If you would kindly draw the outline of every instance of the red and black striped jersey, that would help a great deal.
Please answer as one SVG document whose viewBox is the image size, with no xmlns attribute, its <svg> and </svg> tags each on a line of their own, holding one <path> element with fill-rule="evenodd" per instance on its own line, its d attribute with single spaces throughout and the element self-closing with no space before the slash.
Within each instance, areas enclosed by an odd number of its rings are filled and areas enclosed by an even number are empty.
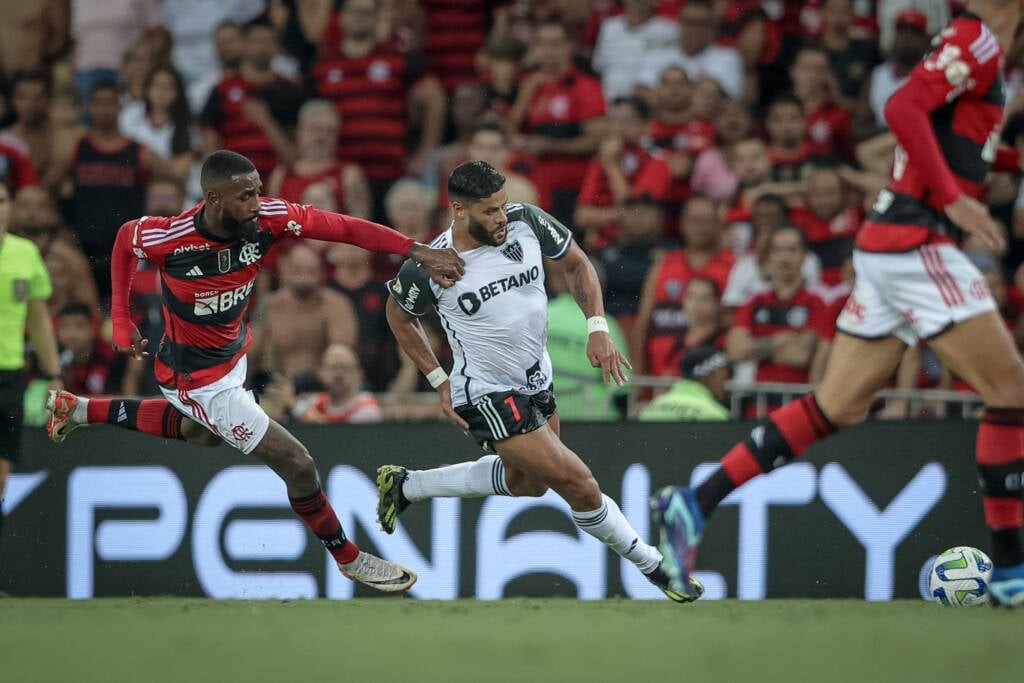
<svg viewBox="0 0 1024 683">
<path fill-rule="evenodd" d="M 828 308 L 822 299 L 803 287 L 787 300 L 780 299 L 775 291 L 769 286 L 752 296 L 750 300 L 736 311 L 733 327 L 748 330 L 753 339 L 766 338 L 783 331 L 801 332 L 812 331 L 820 338 L 828 338 Z M 795 367 L 777 364 L 768 359 L 758 363 L 756 378 L 759 382 L 807 383 L 809 376 L 809 367 Z"/>
<path fill-rule="evenodd" d="M 886 104 L 886 119 L 898 141 L 890 185 L 880 195 L 857 239 L 857 247 L 870 251 L 887 252 L 911 250 L 931 241 L 948 241 L 959 231 L 944 216 L 943 209 L 964 194 L 979 200 L 983 195 L 985 178 L 996 159 L 1005 98 L 1002 70 L 1004 54 L 996 35 L 976 16 L 967 12 L 951 22 L 941 33 L 934 51 L 913 70 L 907 82 Z"/>
<path fill-rule="evenodd" d="M 125 223 L 119 232 L 112 260 L 114 341 L 125 348 L 129 343 L 128 293 L 136 259 L 147 259 L 159 268 L 165 330 L 155 361 L 156 378 L 162 385 L 190 389 L 206 385 L 226 375 L 251 346 L 251 334 L 245 317 L 256 278 L 271 246 L 279 239 L 305 237 L 357 244 L 367 249 L 407 254 L 413 240 L 383 226 L 358 219 L 276 199 L 262 199 L 256 240 L 222 239 L 204 229 L 202 220 L 203 202 L 175 217 L 144 217 Z"/>
<path fill-rule="evenodd" d="M 405 171 L 408 118 L 408 96 L 411 88 L 423 75 L 422 60 L 403 53 L 391 44 L 378 44 L 371 53 L 363 57 L 351 58 L 339 53 L 321 58 L 314 64 L 313 73 L 318 95 L 335 103 L 342 119 L 337 157 L 360 165 L 370 180 L 397 180 Z"/>
<path fill-rule="evenodd" d="M 239 76 L 231 76 L 221 81 L 212 92 L 199 118 L 201 126 L 215 131 L 220 138 L 220 147 L 242 154 L 251 160 L 262 177 L 267 178 L 277 163 L 277 153 L 268 137 L 259 126 L 245 115 L 244 108 L 247 99 L 254 98 L 264 100 L 277 122 L 288 127 L 294 124 L 303 95 L 300 87 L 288 80 L 280 78 L 268 84 L 258 85 L 250 82 Z"/>
<path fill-rule="evenodd" d="M 425 48 L 428 70 L 439 78 L 444 88 L 450 92 L 458 85 L 480 80 L 475 65 L 476 54 L 484 44 L 487 34 L 488 6 L 479 0 L 420 0 L 426 17 L 426 41 Z"/>
</svg>

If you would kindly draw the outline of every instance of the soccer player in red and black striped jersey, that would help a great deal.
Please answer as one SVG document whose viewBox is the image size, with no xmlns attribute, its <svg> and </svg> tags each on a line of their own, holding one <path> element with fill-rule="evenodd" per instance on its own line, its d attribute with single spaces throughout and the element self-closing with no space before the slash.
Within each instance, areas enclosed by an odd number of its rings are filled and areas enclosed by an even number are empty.
<svg viewBox="0 0 1024 683">
<path fill-rule="evenodd" d="M 130 322 L 128 300 L 138 259 L 145 259 L 159 267 L 166 330 L 156 355 L 155 370 L 163 399 L 86 399 L 67 392 L 51 392 L 48 405 L 52 413 L 46 428 L 53 441 L 62 442 L 70 430 L 85 424 L 106 423 L 166 438 L 182 439 L 197 445 L 215 445 L 222 441 L 263 461 L 285 481 L 292 507 L 324 544 L 346 576 L 383 591 L 404 591 L 416 581 L 413 572 L 364 552 L 347 539 L 334 512 L 321 489 L 315 464 L 303 445 L 261 410 L 252 394 L 243 388 L 246 372 L 246 352 L 253 340 L 245 316 L 263 257 L 274 242 L 301 237 L 354 244 L 366 249 L 404 254 L 422 264 L 440 286 L 448 286 L 462 275 L 461 261 L 453 250 L 428 248 L 383 225 L 260 196 L 261 180 L 251 160 L 233 152 L 217 151 L 204 162 L 200 177 L 206 201 L 174 217 L 143 217 L 121 225 L 112 255 L 112 304 L 113 340 L 116 348 L 140 359 L 148 343 Z"/>
<path fill-rule="evenodd" d="M 1024 606 L 1024 545 L 1020 534 L 1024 519 L 1024 364 L 998 311 L 985 279 L 955 243 L 963 230 L 998 251 L 1005 240 L 980 198 L 988 171 L 1018 169 L 1021 155 L 997 148 L 1005 100 L 1002 73 L 1004 51 L 1011 47 L 1022 13 L 1021 0 L 971 0 L 965 11 L 943 30 L 932 53 L 912 71 L 908 81 L 886 104 L 886 119 L 898 142 L 892 180 L 880 196 L 856 238 L 853 262 L 857 274 L 854 289 L 837 321 L 837 334 L 818 389 L 774 412 L 723 458 L 721 468 L 697 488 L 665 487 L 651 501 L 672 586 L 685 591 L 706 520 L 728 494 L 752 478 L 785 464 L 828 435 L 864 420 L 876 393 L 893 377 L 907 346 L 925 340 L 943 361 L 978 390 L 986 406 L 978 431 L 975 455 L 995 569 L 988 589 L 993 605 Z"/>
</svg>

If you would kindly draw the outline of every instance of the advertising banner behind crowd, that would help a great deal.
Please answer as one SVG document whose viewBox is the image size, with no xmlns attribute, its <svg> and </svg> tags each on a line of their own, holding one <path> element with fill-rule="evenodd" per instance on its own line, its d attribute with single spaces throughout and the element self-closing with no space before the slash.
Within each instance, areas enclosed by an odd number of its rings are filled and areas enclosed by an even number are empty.
<svg viewBox="0 0 1024 683">
<path fill-rule="evenodd" d="M 17 595 L 69 596 L 181 595 L 226 598 L 343 598 L 371 593 L 341 577 L 320 544 L 291 512 L 282 482 L 267 467 L 226 447 L 201 449 L 105 427 L 76 430 L 61 447 L 49 442 L 39 430 L 26 432 L 23 463 L 10 481 L 4 505 L 8 518 L 0 549 L 1 584 Z M 935 554 L 952 545 L 987 545 L 973 462 L 974 422 L 871 423 L 813 447 L 803 460 L 755 481 L 732 495 L 712 519 L 697 563 L 709 597 L 859 597 L 876 600 L 919 597 L 922 572 Z M 552 492 L 541 498 L 446 499 L 412 505 L 393 536 L 376 528 L 374 471 L 382 463 L 420 468 L 479 458 L 475 444 L 454 428 L 432 423 L 299 428 L 295 431 L 317 460 L 325 490 L 349 534 L 360 546 L 410 566 L 421 576 L 411 595 L 424 599 L 559 595 L 593 599 L 617 596 L 645 599 L 662 597 L 637 571 L 573 526 L 566 506 Z M 750 430 L 742 424 L 600 424 L 565 424 L 563 437 L 591 468 L 606 493 L 615 498 L 640 533 L 649 536 L 647 497 L 664 484 L 695 482 L 709 475 L 721 454 Z"/>
</svg>

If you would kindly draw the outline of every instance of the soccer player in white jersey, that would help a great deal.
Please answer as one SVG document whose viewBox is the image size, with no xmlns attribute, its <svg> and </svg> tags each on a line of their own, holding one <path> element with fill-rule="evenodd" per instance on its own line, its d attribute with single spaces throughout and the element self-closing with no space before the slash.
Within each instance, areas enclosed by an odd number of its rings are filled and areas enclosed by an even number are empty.
<svg viewBox="0 0 1024 683">
<path fill-rule="evenodd" d="M 685 591 L 670 591 L 660 552 L 640 538 L 612 499 L 602 493 L 587 465 L 559 439 L 559 422 L 552 390 L 552 368 L 546 348 L 548 318 L 544 261 L 548 261 L 555 277 L 563 277 L 588 320 L 589 337 L 587 355 L 594 367 L 603 368 L 605 381 L 626 382 L 624 370 L 628 363 L 609 337 L 597 273 L 566 227 L 534 205 L 508 203 L 504 177 L 488 163 L 477 160 L 464 163 L 452 172 L 447 182 L 454 216 L 452 226 L 433 243 L 455 249 L 465 262 L 464 277 L 449 288 L 438 287 L 415 261 L 406 261 L 396 278 L 388 283 L 387 319 L 399 343 L 438 392 L 444 412 L 489 453 L 479 460 L 423 471 L 388 464 L 378 469 L 378 519 L 387 534 L 394 530 L 398 515 L 411 503 L 435 497 L 542 496 L 550 487 L 569 504 L 575 524 L 633 563 L 670 598 L 678 602 L 692 602 L 704 589 L 694 578 Z M 432 308 L 438 311 L 455 356 L 450 378 L 440 366 L 421 329 L 418 319 Z"/>
</svg>

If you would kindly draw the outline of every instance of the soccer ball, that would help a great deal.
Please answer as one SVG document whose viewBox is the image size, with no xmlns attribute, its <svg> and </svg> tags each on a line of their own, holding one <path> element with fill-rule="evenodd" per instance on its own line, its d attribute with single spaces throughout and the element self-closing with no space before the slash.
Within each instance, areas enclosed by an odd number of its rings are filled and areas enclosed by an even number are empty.
<svg viewBox="0 0 1024 683">
<path fill-rule="evenodd" d="M 991 578 L 993 567 L 991 560 L 981 551 L 975 548 L 966 546 L 958 546 L 946 550 L 935 558 L 930 574 L 929 591 L 935 601 L 947 606 L 974 606 L 988 603 L 988 584 Z"/>
</svg>

